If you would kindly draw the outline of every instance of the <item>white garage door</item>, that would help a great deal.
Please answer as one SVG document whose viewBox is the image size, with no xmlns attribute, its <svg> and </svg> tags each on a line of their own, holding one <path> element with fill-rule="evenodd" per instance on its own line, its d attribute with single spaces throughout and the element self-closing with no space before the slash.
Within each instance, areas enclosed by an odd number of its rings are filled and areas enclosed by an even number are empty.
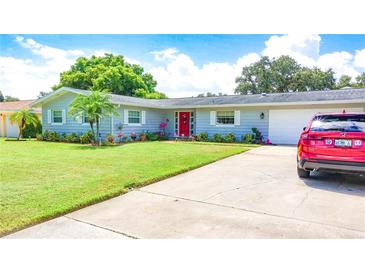
<svg viewBox="0 0 365 274">
<path fill-rule="evenodd" d="M 319 112 L 342 112 L 343 108 L 339 109 L 302 109 L 280 110 L 269 110 L 269 138 L 272 144 L 297 144 L 300 134 L 303 129 L 314 115 Z M 345 108 L 346 111 L 363 111 L 363 108 Z"/>
<path fill-rule="evenodd" d="M 18 126 L 15 124 L 12 125 L 10 122 L 9 116 L 7 116 L 6 119 L 6 130 L 7 136 L 5 137 L 18 137 L 19 131 Z"/>
</svg>

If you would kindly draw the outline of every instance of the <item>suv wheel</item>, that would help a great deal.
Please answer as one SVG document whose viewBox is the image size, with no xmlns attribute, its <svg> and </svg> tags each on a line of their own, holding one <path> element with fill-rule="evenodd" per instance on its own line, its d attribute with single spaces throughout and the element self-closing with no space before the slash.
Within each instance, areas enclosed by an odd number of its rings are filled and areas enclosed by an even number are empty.
<svg viewBox="0 0 365 274">
<path fill-rule="evenodd" d="M 310 171 L 305 170 L 298 167 L 297 168 L 297 173 L 300 178 L 309 178 L 310 176 Z"/>
</svg>

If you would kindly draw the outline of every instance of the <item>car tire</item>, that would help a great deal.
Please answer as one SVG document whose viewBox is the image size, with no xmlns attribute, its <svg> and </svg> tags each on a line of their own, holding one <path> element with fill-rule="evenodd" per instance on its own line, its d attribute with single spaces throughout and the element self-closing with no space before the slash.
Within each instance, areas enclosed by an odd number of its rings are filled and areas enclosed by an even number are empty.
<svg viewBox="0 0 365 274">
<path fill-rule="evenodd" d="M 310 176 L 310 171 L 305 170 L 298 167 L 297 168 L 297 173 L 300 178 L 309 178 Z"/>
</svg>

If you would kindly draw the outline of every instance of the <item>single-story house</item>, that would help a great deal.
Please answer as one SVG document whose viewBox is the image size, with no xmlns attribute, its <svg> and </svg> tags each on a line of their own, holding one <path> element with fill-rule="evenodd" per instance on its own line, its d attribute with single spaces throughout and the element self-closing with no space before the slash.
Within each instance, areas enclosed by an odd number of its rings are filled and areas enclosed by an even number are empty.
<svg viewBox="0 0 365 274">
<path fill-rule="evenodd" d="M 34 108 L 32 109 L 31 105 L 34 100 L 19 100 L 21 101 L 7 102 L 0 102 L 0 137 L 18 137 L 19 131 L 18 125 L 10 123 L 10 116 L 15 112 L 24 109 L 30 109 L 35 113 L 37 114 L 40 119 L 41 119 L 41 109 L 39 108 Z"/>
<path fill-rule="evenodd" d="M 251 132 L 252 127 L 258 128 L 262 133 L 265 139 L 269 138 L 272 143 L 281 144 L 295 144 L 303 128 L 314 114 L 320 112 L 351 111 L 364 111 L 365 103 L 365 89 L 343 89 L 339 90 L 317 91 L 248 95 L 234 95 L 214 97 L 202 97 L 159 99 L 147 99 L 111 94 L 111 101 L 118 106 L 119 116 L 105 117 L 101 122 L 101 134 L 103 139 L 108 134 L 118 135 L 118 124 L 123 124 L 123 134 L 129 134 L 133 132 L 140 133 L 144 131 L 157 132 L 162 121 L 168 118 L 169 122 L 166 130 L 169 137 L 185 137 L 202 132 L 207 132 L 211 138 L 214 133 L 226 134 L 231 132 L 235 134 L 238 139 L 243 135 Z M 55 131 L 61 133 L 81 133 L 89 130 L 86 116 L 81 119 L 76 119 L 68 114 L 69 105 L 77 95 L 88 95 L 89 91 L 64 87 L 34 102 L 32 107 L 42 107 L 43 130 Z"/>
</svg>

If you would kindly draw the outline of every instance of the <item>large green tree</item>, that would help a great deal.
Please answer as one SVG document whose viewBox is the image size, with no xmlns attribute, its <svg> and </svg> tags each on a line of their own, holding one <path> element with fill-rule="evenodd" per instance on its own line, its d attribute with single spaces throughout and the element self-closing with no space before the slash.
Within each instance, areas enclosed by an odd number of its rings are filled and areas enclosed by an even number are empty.
<svg viewBox="0 0 365 274">
<path fill-rule="evenodd" d="M 336 88 L 340 89 L 346 87 L 352 87 L 352 80 L 351 76 L 346 75 L 342 75 L 339 79 L 336 85 Z"/>
<path fill-rule="evenodd" d="M 103 92 L 99 90 L 94 90 L 87 96 L 79 95 L 71 102 L 70 107 L 69 114 L 76 118 L 83 119 L 84 116 L 86 116 L 90 125 L 94 137 L 94 141 L 97 142 L 100 131 L 100 127 L 101 119 L 109 116 L 114 115 L 118 116 L 117 106 L 111 102 L 111 96 L 107 92 Z M 96 131 L 95 133 L 94 124 L 96 125 Z"/>
<path fill-rule="evenodd" d="M 312 68 L 302 68 L 294 75 L 293 80 L 290 86 L 291 90 L 300 92 L 304 91 L 317 90 L 322 90 L 331 89 L 335 88 L 336 81 L 334 76 L 334 72 L 330 69 L 325 71 L 320 70 L 320 69 L 315 67 L 311 69 Z"/>
<path fill-rule="evenodd" d="M 10 102 L 19 101 L 20 99 L 19 98 L 7 95 L 6 94 L 4 101 L 5 102 Z"/>
<path fill-rule="evenodd" d="M 271 59 L 265 55 L 260 60 L 248 66 L 243 67 L 241 75 L 236 78 L 237 86 L 235 90 L 235 94 L 245 94 L 270 93 L 296 91 L 319 90 L 330 89 L 335 86 L 334 72 L 330 70 L 323 71 L 318 68 L 309 68 L 300 66 L 293 58 L 284 55 L 277 58 Z"/>
<path fill-rule="evenodd" d="M 61 73 L 60 79 L 60 83 L 53 87 L 54 90 L 64 86 L 89 90 L 102 90 L 116 94 L 149 98 L 166 98 L 165 94 L 156 91 L 157 82 L 155 81 L 150 73 L 146 73 L 140 65 L 127 63 L 122 55 L 105 54 L 104 56 L 100 57 L 92 56 L 91 58 L 81 57 L 77 59 L 75 64 L 71 66 L 70 70 Z"/>
<path fill-rule="evenodd" d="M 356 82 L 353 86 L 356 87 L 361 88 L 365 88 L 365 72 L 363 72 L 363 73 L 359 75 L 355 78 Z"/>
</svg>

